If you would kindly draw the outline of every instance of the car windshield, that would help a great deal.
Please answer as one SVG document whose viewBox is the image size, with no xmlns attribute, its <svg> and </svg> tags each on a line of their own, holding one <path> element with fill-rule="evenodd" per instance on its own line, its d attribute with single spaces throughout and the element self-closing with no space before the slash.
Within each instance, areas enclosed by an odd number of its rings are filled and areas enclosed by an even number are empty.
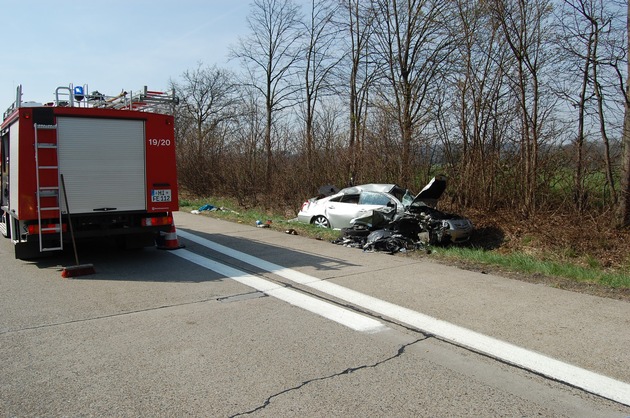
<svg viewBox="0 0 630 418">
<path fill-rule="evenodd" d="M 396 185 L 394 185 L 394 187 L 390 190 L 389 191 L 390 194 L 396 197 L 399 201 L 403 202 L 404 196 L 407 193 L 409 193 L 409 191 Z"/>
<path fill-rule="evenodd" d="M 415 196 L 408 190 L 407 189 L 401 201 L 402 202 L 404 207 L 407 207 L 411 205 L 414 200 Z"/>
</svg>

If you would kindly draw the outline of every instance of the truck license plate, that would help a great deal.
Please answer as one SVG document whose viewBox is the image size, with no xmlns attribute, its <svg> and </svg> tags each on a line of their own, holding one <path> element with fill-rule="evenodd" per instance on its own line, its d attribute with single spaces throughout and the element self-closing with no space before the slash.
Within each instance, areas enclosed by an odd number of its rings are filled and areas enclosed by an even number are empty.
<svg viewBox="0 0 630 418">
<path fill-rule="evenodd" d="M 171 190 L 169 189 L 152 189 L 151 192 L 151 201 L 154 202 L 171 202 Z"/>
</svg>

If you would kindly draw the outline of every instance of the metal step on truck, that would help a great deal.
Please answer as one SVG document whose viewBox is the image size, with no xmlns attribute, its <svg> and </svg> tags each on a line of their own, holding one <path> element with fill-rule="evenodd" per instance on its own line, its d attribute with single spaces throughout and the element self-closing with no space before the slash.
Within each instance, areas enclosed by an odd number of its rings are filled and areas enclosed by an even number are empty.
<svg viewBox="0 0 630 418">
<path fill-rule="evenodd" d="M 76 240 L 113 238 L 123 247 L 134 248 L 154 245 L 156 237 L 169 231 L 173 224 L 172 212 L 178 210 L 178 196 L 173 112 L 178 100 L 174 93 L 143 90 L 137 93 L 123 92 L 116 96 L 105 96 L 97 91 L 89 92 L 88 86 L 68 86 L 55 89 L 54 100 L 48 103 L 22 102 L 22 86 L 17 87 L 16 100 L 4 113 L 0 130 L 1 186 L 0 205 L 1 211 L 0 232 L 14 244 L 16 259 L 36 258 L 49 252 L 62 251 L 65 243 L 70 242 L 68 218 L 72 221 L 72 230 Z"/>
</svg>

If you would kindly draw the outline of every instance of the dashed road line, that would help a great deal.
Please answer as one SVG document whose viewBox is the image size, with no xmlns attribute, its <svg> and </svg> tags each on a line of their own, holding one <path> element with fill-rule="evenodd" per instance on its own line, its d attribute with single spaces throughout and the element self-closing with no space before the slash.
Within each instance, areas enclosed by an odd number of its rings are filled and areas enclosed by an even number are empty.
<svg viewBox="0 0 630 418">
<path fill-rule="evenodd" d="M 253 275 L 207 258 L 187 250 L 180 249 L 173 251 L 175 255 L 227 277 L 266 294 L 284 301 L 292 305 L 299 307 L 346 326 L 354 330 L 369 333 L 376 333 L 389 328 L 375 319 L 369 317 L 307 295 Z"/>
</svg>

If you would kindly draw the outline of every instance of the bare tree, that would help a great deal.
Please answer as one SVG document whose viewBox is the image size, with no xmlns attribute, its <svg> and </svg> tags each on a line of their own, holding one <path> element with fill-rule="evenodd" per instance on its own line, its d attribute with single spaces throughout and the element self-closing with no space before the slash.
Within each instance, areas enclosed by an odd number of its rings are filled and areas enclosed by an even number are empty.
<svg viewBox="0 0 630 418">
<path fill-rule="evenodd" d="M 251 88 L 242 88 L 241 98 L 239 104 L 239 112 L 234 122 L 234 128 L 230 136 L 230 140 L 226 145 L 226 151 L 224 155 L 225 162 L 222 166 L 223 186 L 226 194 L 236 197 L 240 204 L 246 207 L 257 204 L 259 196 L 260 180 L 265 175 L 264 150 L 264 134 L 265 128 L 264 113 L 260 111 L 258 103 L 258 93 Z"/>
<path fill-rule="evenodd" d="M 577 56 L 582 63 L 579 71 L 581 75 L 580 86 L 577 101 L 576 99 L 574 105 L 578 110 L 578 122 L 576 138 L 574 142 L 575 154 L 575 164 L 573 194 L 573 200 L 580 214 L 584 209 L 586 198 L 584 188 L 584 157 L 585 123 L 587 107 L 587 102 L 591 96 L 592 92 L 589 88 L 591 68 L 594 62 L 595 36 L 596 27 L 591 23 L 587 29 L 579 27 L 574 28 L 568 25 L 563 25 L 564 30 L 568 30 L 568 35 L 563 37 L 561 44 L 572 56 Z M 581 13 L 587 20 L 589 15 L 582 0 L 577 0 L 575 4 L 565 1 L 571 11 L 570 16 L 573 21 L 576 17 L 576 13 Z M 566 19 L 570 14 L 561 14 Z M 578 45 L 572 46 L 577 41 Z"/>
<path fill-rule="evenodd" d="M 510 113 L 507 98 L 506 78 L 503 70 L 506 66 L 508 51 L 506 44 L 501 38 L 498 27 L 493 25 L 484 3 L 470 2 L 466 0 L 457 1 L 457 14 L 453 20 L 461 35 L 455 55 L 457 59 L 452 68 L 454 82 L 453 109 L 461 137 L 461 154 L 458 161 L 453 160 L 453 151 L 457 146 L 448 142 L 450 128 L 445 121 L 448 109 L 442 108 L 438 114 L 440 130 L 456 176 L 453 182 L 458 191 L 456 198 L 459 203 L 466 205 L 473 199 L 486 207 L 494 205 L 497 198 L 497 182 L 505 173 L 501 166 L 502 151 L 505 147 L 505 128 L 508 124 Z"/>
<path fill-rule="evenodd" d="M 370 90 L 374 81 L 376 68 L 372 60 L 371 51 L 372 22 L 376 16 L 373 9 L 358 0 L 345 0 L 346 24 L 349 44 L 347 52 L 349 61 L 348 87 L 349 91 L 349 137 L 348 146 L 349 152 L 347 168 L 350 183 L 358 179 L 359 169 L 361 165 L 362 139 L 365 133 L 365 123 L 367 114 Z"/>
<path fill-rule="evenodd" d="M 622 162 L 623 166 L 621 174 L 621 196 L 619 208 L 619 224 L 623 227 L 630 228 L 630 60 L 626 55 L 626 78 L 625 89 L 622 89 L 624 93 L 624 107 L 625 111 L 624 115 L 623 132 L 622 137 L 624 153 Z M 626 54 L 630 49 L 630 2 L 626 2 Z"/>
<path fill-rule="evenodd" d="M 399 124 L 402 146 L 400 162 L 400 182 L 408 185 L 412 177 L 411 170 L 412 143 L 418 130 L 418 124 L 428 124 L 427 116 L 431 114 L 432 95 L 436 92 L 437 80 L 444 75 L 443 70 L 457 39 L 448 30 L 449 15 L 447 6 L 448 2 L 437 0 L 375 0 L 376 7 L 380 18 L 374 20 L 379 50 L 388 69 L 386 75 L 393 96 L 385 95 L 381 96 L 395 112 Z"/>
<path fill-rule="evenodd" d="M 179 164 L 180 176 L 184 185 L 199 193 L 206 193 L 214 183 L 206 178 L 216 179 L 217 175 L 209 177 L 210 171 L 217 168 L 227 132 L 227 123 L 235 117 L 237 111 L 236 107 L 237 99 L 236 90 L 233 83 L 235 77 L 226 70 L 214 66 L 210 67 L 205 67 L 200 63 L 195 70 L 186 70 L 181 77 L 181 81 L 170 81 L 180 98 L 180 102 L 176 115 L 178 119 L 178 129 L 187 131 L 187 135 L 180 135 L 178 143 L 180 160 Z"/>
<path fill-rule="evenodd" d="M 275 113 L 295 104 L 296 93 L 299 87 L 296 81 L 295 66 L 300 59 L 301 25 L 301 19 L 300 8 L 291 0 L 254 0 L 247 21 L 251 32 L 248 37 L 240 39 L 236 48 L 232 49 L 231 56 L 241 60 L 249 74 L 249 79 L 245 84 L 255 88 L 263 98 L 266 117 L 264 140 L 266 156 L 265 189 L 269 190 L 272 185 L 273 160 L 272 132 Z"/>
<path fill-rule="evenodd" d="M 618 200 L 613 173 L 613 165 L 611 155 L 611 148 L 607 125 L 606 113 L 604 108 L 605 104 L 604 90 L 600 76 L 600 69 L 603 65 L 599 55 L 598 49 L 600 44 L 600 38 L 603 33 L 610 32 L 611 21 L 611 17 L 603 15 L 604 2 L 600 2 L 597 6 L 600 12 L 591 22 L 595 27 L 594 52 L 594 56 L 596 60 L 592 68 L 592 74 L 594 93 L 597 100 L 597 112 L 599 120 L 599 130 L 604 146 L 604 153 L 605 169 L 607 182 L 611 192 L 613 204 L 617 206 Z"/>
<path fill-rule="evenodd" d="M 334 19 L 339 10 L 339 5 L 336 1 L 326 0 L 311 0 L 309 18 L 306 23 L 304 83 L 304 108 L 307 169 L 308 173 L 315 173 L 315 153 L 314 128 L 316 110 L 321 98 L 334 93 L 335 89 L 333 78 L 333 73 L 341 60 L 342 54 L 337 45 L 340 33 L 338 26 L 334 24 Z"/>
<path fill-rule="evenodd" d="M 541 144 L 546 111 L 543 107 L 544 83 L 543 71 L 548 58 L 544 55 L 548 46 L 547 21 L 552 10 L 548 0 L 493 0 L 492 5 L 493 17 L 510 49 L 514 60 L 515 72 L 513 73 L 506 67 L 506 73 L 510 75 L 513 88 L 517 98 L 518 111 L 520 115 L 521 125 L 520 133 L 521 175 L 524 180 L 522 187 L 523 204 L 521 210 L 527 216 L 533 214 L 537 207 L 537 197 L 539 161 L 539 149 Z"/>
<path fill-rule="evenodd" d="M 573 201 L 578 211 L 582 213 L 587 203 L 587 194 L 585 186 L 585 152 L 584 147 L 590 125 L 598 125 L 604 148 L 604 155 L 606 178 L 612 195 L 613 205 L 617 202 L 605 108 L 605 95 L 600 70 L 608 59 L 599 54 L 605 36 L 610 35 L 612 15 L 606 11 L 606 6 L 602 0 L 564 0 L 559 19 L 562 35 L 559 41 L 560 49 L 566 56 L 568 79 L 573 73 L 580 80 L 567 88 L 580 87 L 572 100 L 570 90 L 567 94 L 569 102 L 578 111 L 578 123 L 576 137 L 574 141 L 575 155 L 575 166 L 573 188 Z"/>
</svg>

